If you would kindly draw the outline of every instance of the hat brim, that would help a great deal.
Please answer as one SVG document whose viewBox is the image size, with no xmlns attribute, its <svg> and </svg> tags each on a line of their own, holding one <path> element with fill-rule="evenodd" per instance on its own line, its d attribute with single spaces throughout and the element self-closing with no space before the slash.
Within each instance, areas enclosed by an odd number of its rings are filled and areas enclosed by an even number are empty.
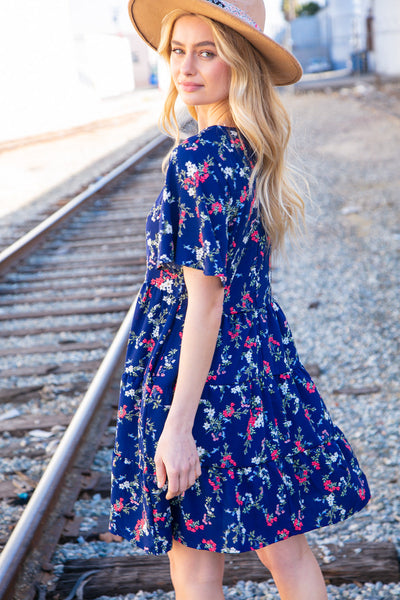
<svg viewBox="0 0 400 600">
<path fill-rule="evenodd" d="M 128 9 L 131 20 L 138 33 L 148 45 L 157 50 L 160 40 L 161 24 L 164 17 L 175 9 L 180 9 L 207 17 L 227 25 L 242 35 L 263 55 L 268 65 L 274 85 L 289 85 L 297 82 L 302 77 L 302 69 L 295 57 L 282 46 L 260 31 L 218 6 L 206 0 L 130 0 Z"/>
</svg>

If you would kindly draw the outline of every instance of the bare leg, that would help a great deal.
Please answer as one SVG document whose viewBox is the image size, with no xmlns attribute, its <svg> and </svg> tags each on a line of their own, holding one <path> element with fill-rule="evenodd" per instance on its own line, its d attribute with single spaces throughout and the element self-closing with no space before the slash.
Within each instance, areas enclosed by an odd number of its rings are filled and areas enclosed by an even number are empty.
<svg viewBox="0 0 400 600">
<path fill-rule="evenodd" d="M 174 540 L 172 550 L 168 553 L 170 561 L 171 578 L 174 587 L 176 600 L 223 600 L 224 598 L 222 587 L 223 574 L 224 568 L 224 555 L 204 550 L 198 550 L 187 547 Z"/>
<path fill-rule="evenodd" d="M 327 592 L 321 571 L 304 535 L 298 535 L 271 545 L 257 551 L 257 555 L 263 564 L 270 570 L 282 600 L 327 600 Z"/>
</svg>

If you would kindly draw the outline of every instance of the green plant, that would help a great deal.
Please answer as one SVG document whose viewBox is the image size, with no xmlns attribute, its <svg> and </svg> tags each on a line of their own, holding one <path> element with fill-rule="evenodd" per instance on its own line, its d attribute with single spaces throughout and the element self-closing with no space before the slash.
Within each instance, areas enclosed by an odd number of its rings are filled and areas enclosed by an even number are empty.
<svg viewBox="0 0 400 600">
<path fill-rule="evenodd" d="M 296 7 L 296 15 L 299 16 L 311 16 L 317 13 L 321 8 L 321 6 L 316 2 L 312 1 Z"/>
</svg>

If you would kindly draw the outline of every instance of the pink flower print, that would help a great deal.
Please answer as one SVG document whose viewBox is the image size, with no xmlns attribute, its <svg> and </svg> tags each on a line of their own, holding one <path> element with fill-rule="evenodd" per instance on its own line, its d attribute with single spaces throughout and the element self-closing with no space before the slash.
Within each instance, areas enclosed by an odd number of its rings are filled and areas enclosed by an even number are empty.
<svg viewBox="0 0 400 600">
<path fill-rule="evenodd" d="M 304 447 L 301 446 L 301 442 L 300 441 L 296 441 L 295 444 L 297 448 L 300 452 L 304 452 L 305 451 Z"/>
<path fill-rule="evenodd" d="M 230 336 L 232 340 L 239 336 L 240 328 L 240 324 L 237 323 L 235 327 L 235 333 L 228 331 L 228 335 Z"/>
<path fill-rule="evenodd" d="M 360 488 L 358 491 L 359 496 L 361 500 L 365 500 L 365 490 L 364 488 Z"/>
<path fill-rule="evenodd" d="M 204 526 L 203 524 L 199 525 L 194 524 L 193 520 L 191 519 L 189 519 L 186 523 L 186 529 L 187 527 L 188 531 L 195 532 L 200 529 L 203 530 L 204 530 Z"/>
<path fill-rule="evenodd" d="M 143 296 L 143 297 L 141 301 L 142 304 L 145 304 L 147 300 L 147 299 L 152 298 L 152 294 L 150 290 L 150 288 L 149 287 Z"/>
<path fill-rule="evenodd" d="M 164 269 L 164 273 L 170 278 L 176 279 L 178 276 L 178 275 L 173 273 L 169 270 L 168 269 Z"/>
<path fill-rule="evenodd" d="M 204 160 L 203 167 L 203 174 L 204 175 L 200 176 L 200 180 L 202 183 L 208 179 L 209 175 L 208 171 L 209 167 L 209 163 L 205 161 Z"/>
<path fill-rule="evenodd" d="M 304 483 L 308 480 L 307 479 L 308 474 L 306 469 L 304 469 L 303 472 L 303 477 L 298 476 L 300 475 L 295 475 L 295 476 L 299 483 Z"/>
<path fill-rule="evenodd" d="M 227 472 L 231 479 L 234 479 L 234 473 L 233 471 L 229 469 Z"/>
<path fill-rule="evenodd" d="M 265 373 L 268 374 L 272 371 L 271 370 L 269 362 L 265 361 L 263 361 L 264 369 L 265 369 Z"/>
<path fill-rule="evenodd" d="M 205 544 L 208 550 L 211 551 L 215 552 L 216 550 L 216 544 L 214 541 L 210 540 L 208 540 L 202 539 L 202 543 Z"/>
<path fill-rule="evenodd" d="M 179 226 L 183 224 L 186 213 L 186 211 L 185 210 L 181 210 L 178 225 L 179 223 Z"/>
<path fill-rule="evenodd" d="M 155 342 L 152 338 L 148 340 L 147 339 L 143 339 L 143 344 L 147 346 L 147 351 L 151 353 L 155 346 Z"/>
<path fill-rule="evenodd" d="M 314 393 L 316 390 L 316 386 L 314 382 L 313 384 L 307 381 L 306 387 L 308 392 L 310 393 Z"/>
<path fill-rule="evenodd" d="M 115 511 L 117 512 L 121 512 L 123 508 L 123 498 L 121 498 L 115 502 L 113 506 Z"/>
<path fill-rule="evenodd" d="M 312 460 L 312 466 L 315 467 L 316 470 L 320 470 L 320 466 L 319 462 L 314 460 L 313 462 Z"/>
<path fill-rule="evenodd" d="M 135 540 L 138 541 L 139 541 L 140 537 L 140 533 L 141 531 L 144 527 L 146 520 L 146 518 L 144 514 L 143 518 L 138 520 L 135 526 Z"/>
<path fill-rule="evenodd" d="M 330 492 L 332 492 L 336 490 L 340 490 L 340 486 L 335 486 L 330 479 L 329 479 L 324 482 L 324 489 Z"/>
<path fill-rule="evenodd" d="M 247 293 L 243 295 L 242 300 L 242 306 L 245 307 L 246 305 L 246 300 L 247 300 L 252 303 L 253 303 L 253 300 L 249 293 Z"/>
<path fill-rule="evenodd" d="M 268 526 L 272 526 L 274 522 L 276 522 L 278 520 L 277 516 L 274 516 L 270 515 L 267 513 L 266 517 L 266 521 Z"/>
<path fill-rule="evenodd" d="M 216 482 L 218 483 L 214 483 L 211 479 L 208 479 L 209 484 L 210 484 L 214 491 L 216 491 L 220 489 L 220 478 L 218 475 L 216 478 Z"/>
<path fill-rule="evenodd" d="M 244 146 L 240 139 L 239 138 L 235 138 L 237 139 L 231 140 L 231 144 L 236 146 L 240 148 L 242 151 L 245 150 Z"/>
<path fill-rule="evenodd" d="M 165 516 L 162 517 L 157 514 L 157 510 L 155 509 L 153 509 L 153 517 L 155 522 L 160 521 L 162 522 L 165 521 Z"/>
<path fill-rule="evenodd" d="M 248 195 L 247 186 L 244 186 L 242 194 L 240 197 L 240 202 L 243 203 L 246 201 Z"/>
<path fill-rule="evenodd" d="M 250 337 L 248 335 L 244 344 L 244 345 L 246 348 L 250 348 L 257 345 L 256 342 L 252 341 L 250 341 Z"/>
<path fill-rule="evenodd" d="M 118 412 L 118 418 L 122 419 L 123 418 L 126 416 L 127 410 L 126 412 L 127 405 L 124 404 L 123 407 L 120 408 Z"/>
<path fill-rule="evenodd" d="M 284 380 L 286 380 L 290 379 L 290 374 L 286 373 L 287 374 L 280 374 L 280 378 Z"/>
<path fill-rule="evenodd" d="M 216 380 L 217 379 L 217 375 L 208 375 L 207 380 L 208 381 L 212 380 Z"/>
<path fill-rule="evenodd" d="M 162 271 L 160 275 L 160 276 L 151 280 L 151 284 L 154 285 L 156 285 L 159 289 L 161 286 L 164 282 L 164 277 Z"/>
<path fill-rule="evenodd" d="M 306 407 L 304 413 L 306 418 L 310 421 L 311 420 L 308 409 Z"/>
<path fill-rule="evenodd" d="M 278 346 L 280 346 L 280 342 L 279 342 L 275 340 L 274 340 L 273 336 L 269 336 L 268 341 L 268 342 Z"/>
<path fill-rule="evenodd" d="M 229 454 L 230 455 L 225 455 L 223 458 L 223 462 L 221 463 L 221 467 L 223 468 L 225 467 L 227 462 L 228 462 L 233 466 L 237 466 L 237 463 L 233 460 L 231 455 Z"/>
<path fill-rule="evenodd" d="M 256 242 L 257 244 L 259 241 L 259 235 L 258 231 L 254 231 L 253 233 L 252 231 L 251 237 L 252 241 Z"/>
<path fill-rule="evenodd" d="M 278 459 L 279 455 L 278 451 L 276 448 L 271 454 L 271 459 L 275 461 L 276 460 Z"/>
<path fill-rule="evenodd" d="M 232 146 L 236 146 L 240 148 L 243 152 L 245 149 L 245 148 L 242 141 L 241 142 L 240 138 L 234 138 L 236 139 L 231 139 L 231 144 Z M 255 27 L 257 26 L 255 25 L 254 25 Z"/>
<path fill-rule="evenodd" d="M 202 232 L 200 230 L 199 237 L 199 242 L 201 245 L 202 246 L 204 245 L 203 236 Z"/>
<path fill-rule="evenodd" d="M 242 506 L 244 501 L 240 500 L 239 492 L 236 492 L 236 501 L 239 506 Z"/>
<path fill-rule="evenodd" d="M 220 202 L 216 202 L 211 205 L 211 209 L 208 211 L 210 215 L 214 213 L 214 214 L 223 212 L 222 211 L 222 205 Z"/>
<path fill-rule="evenodd" d="M 226 418 L 230 418 L 234 413 L 234 403 L 232 402 L 228 408 L 224 409 L 223 414 Z"/>
<path fill-rule="evenodd" d="M 162 388 L 161 387 L 157 385 L 153 385 L 152 391 L 153 390 L 154 390 L 161 394 L 163 394 L 164 393 Z"/>
<path fill-rule="evenodd" d="M 298 531 L 300 531 L 302 529 L 303 525 L 301 521 L 297 518 L 296 518 L 294 522 L 294 528 Z"/>
<path fill-rule="evenodd" d="M 281 538 L 283 540 L 288 538 L 290 533 L 287 529 L 282 529 L 284 530 L 278 530 L 277 532 L 278 534 Z"/>
<path fill-rule="evenodd" d="M 256 420 L 256 415 L 255 417 L 250 409 L 250 417 L 247 428 L 247 438 L 248 440 L 252 440 L 251 429 L 252 428 L 254 427 Z"/>
</svg>

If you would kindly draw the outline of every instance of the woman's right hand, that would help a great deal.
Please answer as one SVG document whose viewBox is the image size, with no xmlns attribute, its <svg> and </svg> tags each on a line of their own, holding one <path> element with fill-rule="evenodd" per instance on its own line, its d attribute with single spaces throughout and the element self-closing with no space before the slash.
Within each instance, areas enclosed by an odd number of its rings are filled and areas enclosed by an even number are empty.
<svg viewBox="0 0 400 600">
<path fill-rule="evenodd" d="M 201 473 L 201 469 L 199 457 L 193 436 L 191 432 L 169 426 L 167 422 L 158 442 L 155 458 L 157 484 L 160 489 L 168 482 L 168 488 L 166 496 L 168 500 L 180 495 L 193 485 Z"/>
</svg>

